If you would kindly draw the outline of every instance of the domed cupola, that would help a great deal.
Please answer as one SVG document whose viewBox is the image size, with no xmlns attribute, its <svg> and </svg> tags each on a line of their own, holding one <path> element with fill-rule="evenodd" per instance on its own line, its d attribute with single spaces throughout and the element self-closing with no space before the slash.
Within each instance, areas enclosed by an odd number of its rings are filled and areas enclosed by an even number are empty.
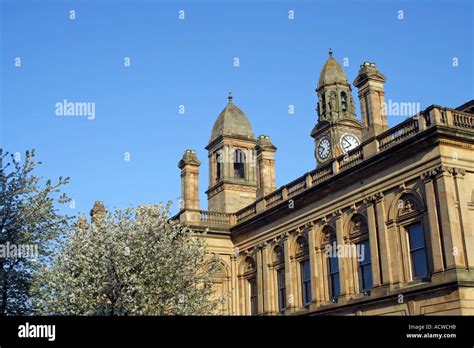
<svg viewBox="0 0 474 348">
<path fill-rule="evenodd" d="M 331 51 L 329 51 L 329 57 L 322 69 L 320 75 L 318 83 L 318 89 L 324 86 L 339 84 L 343 85 L 350 86 L 346 76 L 341 66 L 334 58 Z"/>
<path fill-rule="evenodd" d="M 208 196 L 208 209 L 212 211 L 232 213 L 255 201 L 257 191 L 256 158 L 255 150 L 257 141 L 247 116 L 233 103 L 233 97 L 229 93 L 228 103 L 219 115 L 214 124 L 209 142 L 206 148 L 209 158 L 209 187 L 206 192 Z"/>
<path fill-rule="evenodd" d="M 239 137 L 247 139 L 256 140 L 256 139 L 249 121 L 246 115 L 234 104 L 232 95 L 229 95 L 228 99 L 228 103 L 219 115 L 214 124 L 209 143 L 211 143 L 221 136 L 226 136 Z"/>
<path fill-rule="evenodd" d="M 317 91 L 319 100 L 317 109 L 319 121 L 335 121 L 342 118 L 355 118 L 355 105 L 351 93 L 351 86 L 340 64 L 335 59 L 333 56 L 332 50 L 329 51 L 329 56 L 321 71 L 318 83 Z"/>
</svg>

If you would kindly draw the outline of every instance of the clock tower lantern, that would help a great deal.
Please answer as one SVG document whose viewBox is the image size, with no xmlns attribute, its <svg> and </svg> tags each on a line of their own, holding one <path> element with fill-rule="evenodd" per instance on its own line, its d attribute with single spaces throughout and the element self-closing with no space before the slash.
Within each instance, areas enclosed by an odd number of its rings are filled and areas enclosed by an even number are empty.
<svg viewBox="0 0 474 348">
<path fill-rule="evenodd" d="M 312 130 L 311 135 L 315 140 L 315 157 L 318 165 L 323 164 L 336 157 L 345 154 L 360 145 L 362 125 L 356 118 L 354 100 L 352 96 L 352 92 L 351 87 L 341 66 L 334 58 L 331 50 L 329 50 L 329 57 L 321 71 L 317 89 L 318 101 L 317 106 L 318 122 Z"/>
</svg>

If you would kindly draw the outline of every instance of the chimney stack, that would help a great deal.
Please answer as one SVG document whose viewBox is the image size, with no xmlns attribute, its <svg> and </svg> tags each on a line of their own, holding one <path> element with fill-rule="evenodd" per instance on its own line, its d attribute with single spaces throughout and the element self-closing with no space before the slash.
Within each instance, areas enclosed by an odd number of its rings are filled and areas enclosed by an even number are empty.
<svg viewBox="0 0 474 348">
<path fill-rule="evenodd" d="M 260 198 L 272 192 L 276 189 L 275 166 L 275 153 L 277 149 L 272 143 L 269 137 L 270 136 L 262 135 L 258 138 L 256 147 L 257 159 L 257 198 Z"/>
<path fill-rule="evenodd" d="M 178 166 L 181 170 L 181 195 L 180 210 L 190 209 L 193 210 L 200 210 L 199 191 L 198 185 L 199 173 L 199 167 L 201 163 L 198 159 L 195 150 L 186 150 L 181 160 L 179 161 Z"/>
<path fill-rule="evenodd" d="M 96 224 L 105 222 L 105 212 L 106 212 L 104 204 L 102 201 L 96 201 L 93 207 L 90 212 L 91 220 L 91 224 Z"/>
<path fill-rule="evenodd" d="M 384 89 L 384 85 L 386 78 L 377 68 L 374 62 L 365 62 L 360 67 L 358 75 L 353 83 L 356 88 L 358 88 L 358 94 L 360 102 L 363 126 L 362 135 L 362 142 L 374 138 L 379 134 L 388 129 L 385 102 Z"/>
</svg>

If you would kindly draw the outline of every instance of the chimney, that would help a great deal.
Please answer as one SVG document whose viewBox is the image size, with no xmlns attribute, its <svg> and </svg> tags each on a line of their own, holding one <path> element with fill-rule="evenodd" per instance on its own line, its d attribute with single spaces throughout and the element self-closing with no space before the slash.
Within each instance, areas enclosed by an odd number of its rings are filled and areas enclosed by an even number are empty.
<svg viewBox="0 0 474 348">
<path fill-rule="evenodd" d="M 199 167 L 201 163 L 198 159 L 195 150 L 186 150 L 181 160 L 179 161 L 178 166 L 181 170 L 181 195 L 180 210 L 190 209 L 195 210 L 200 210 L 199 191 L 198 185 L 199 173 Z"/>
<path fill-rule="evenodd" d="M 386 78 L 377 68 L 374 62 L 364 62 L 360 67 L 358 75 L 353 83 L 356 88 L 358 88 L 358 92 L 361 108 L 363 126 L 362 135 L 362 142 L 371 139 L 388 129 L 385 102 L 384 89 L 384 85 Z"/>
<path fill-rule="evenodd" d="M 262 135 L 258 138 L 256 147 L 257 163 L 257 198 L 260 198 L 272 192 L 276 189 L 275 168 L 275 153 L 277 149 L 272 143 L 269 137 L 270 136 Z"/>
<path fill-rule="evenodd" d="M 105 212 L 106 212 L 104 204 L 102 201 L 96 201 L 93 207 L 90 212 L 91 219 L 91 223 L 94 224 L 103 223 L 105 220 Z"/>
<path fill-rule="evenodd" d="M 79 217 L 76 223 L 76 228 L 78 232 L 82 232 L 86 231 L 89 227 L 86 217 L 82 215 L 82 216 Z"/>
</svg>

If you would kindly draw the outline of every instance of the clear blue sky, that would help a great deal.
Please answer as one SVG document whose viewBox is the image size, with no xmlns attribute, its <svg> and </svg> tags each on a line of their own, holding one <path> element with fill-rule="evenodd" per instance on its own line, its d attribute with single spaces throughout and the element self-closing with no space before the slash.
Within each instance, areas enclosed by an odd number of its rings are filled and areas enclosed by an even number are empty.
<svg viewBox="0 0 474 348">
<path fill-rule="evenodd" d="M 3 147 L 14 154 L 35 147 L 38 159 L 44 163 L 38 173 L 48 178 L 70 176 L 73 180 L 66 190 L 76 203 L 75 209 L 66 209 L 69 214 L 88 212 L 95 200 L 104 200 L 106 205 L 119 207 L 173 200 L 175 212 L 180 191 L 180 172 L 176 165 L 185 149 L 195 149 L 202 163 L 200 181 L 202 210 L 207 208 L 206 191 L 208 182 L 206 145 L 215 119 L 226 104 L 228 91 L 233 91 L 234 101 L 248 116 L 256 135 L 268 134 L 278 148 L 276 159 L 277 186 L 281 186 L 315 167 L 313 139 L 308 135 L 317 120 L 315 111 L 317 78 L 331 47 L 337 60 L 350 59 L 345 71 L 350 82 L 354 80 L 360 64 L 366 60 L 374 61 L 387 77 L 385 98 L 405 102 L 418 102 L 424 108 L 432 104 L 455 107 L 473 98 L 473 7 L 471 1 L 249 1 L 37 1 L 1 0 L 1 18 L 0 139 Z M 55 104 L 64 100 L 96 103 L 96 115 L 94 121 L 83 117 L 59 117 L 55 115 Z M 125 56 L 131 58 L 131 66 L 127 68 L 123 65 Z M 69 20 L 69 10 L 76 10 L 76 20 Z M 288 114 L 288 104 L 295 105 L 295 115 Z M 240 68 L 233 67 L 234 57 L 240 58 Z M 178 20 L 179 10 L 185 10 L 185 20 Z M 288 10 L 294 10 L 295 20 L 288 20 Z M 21 68 L 15 67 L 15 57 L 21 57 Z M 130 152 L 130 162 L 124 161 L 124 152 Z M 403 119 L 389 118 L 390 126 Z M 459 67 L 453 67 L 453 57 L 458 57 Z M 179 114 L 179 105 L 185 105 L 185 114 Z M 403 11 L 404 20 L 398 20 L 399 10 Z M 355 87 L 352 95 L 358 101 Z"/>
</svg>

